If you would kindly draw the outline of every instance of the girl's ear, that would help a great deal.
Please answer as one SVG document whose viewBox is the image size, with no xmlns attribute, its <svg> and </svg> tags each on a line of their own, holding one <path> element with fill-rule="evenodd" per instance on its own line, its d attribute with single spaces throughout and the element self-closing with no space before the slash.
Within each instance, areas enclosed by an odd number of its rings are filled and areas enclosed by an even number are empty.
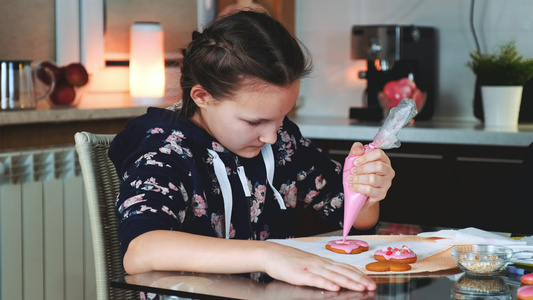
<svg viewBox="0 0 533 300">
<path fill-rule="evenodd" d="M 190 93 L 191 99 L 195 102 L 198 107 L 204 107 L 211 103 L 213 99 L 209 92 L 208 92 L 201 86 L 197 84 L 197 85 L 193 86 Z"/>
</svg>

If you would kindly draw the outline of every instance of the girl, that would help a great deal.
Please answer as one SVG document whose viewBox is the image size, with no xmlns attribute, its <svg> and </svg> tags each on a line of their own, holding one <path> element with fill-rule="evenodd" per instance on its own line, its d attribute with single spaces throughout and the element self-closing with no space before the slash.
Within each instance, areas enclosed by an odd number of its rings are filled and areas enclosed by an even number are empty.
<svg viewBox="0 0 533 300">
<path fill-rule="evenodd" d="M 119 238 L 123 250 L 125 270 L 131 274 L 160 270 L 224 273 L 264 272 L 276 279 L 299 285 L 306 285 L 334 291 L 344 288 L 361 291 L 377 289 L 375 283 L 354 267 L 268 241 L 269 238 L 289 238 L 294 236 L 296 205 L 304 205 L 329 221 L 339 225 L 343 219 L 343 196 L 341 166 L 330 159 L 301 134 L 297 126 L 285 116 L 294 106 L 298 97 L 301 78 L 309 74 L 311 65 L 299 44 L 281 24 L 266 14 L 249 11 L 241 11 L 214 21 L 201 33 L 194 32 L 192 41 L 185 50 L 181 68 L 182 107 L 176 110 L 150 108 L 146 114 L 130 121 L 125 129 L 117 135 L 110 148 L 109 155 L 124 180 L 116 204 L 119 221 Z M 355 143 L 350 150 L 361 157 L 355 161 L 349 181 L 353 190 L 368 195 L 368 200 L 354 224 L 344 225 L 367 230 L 376 224 L 379 214 L 379 201 L 384 198 L 394 175 L 388 157 L 379 149 L 365 154 L 361 143 Z"/>
</svg>

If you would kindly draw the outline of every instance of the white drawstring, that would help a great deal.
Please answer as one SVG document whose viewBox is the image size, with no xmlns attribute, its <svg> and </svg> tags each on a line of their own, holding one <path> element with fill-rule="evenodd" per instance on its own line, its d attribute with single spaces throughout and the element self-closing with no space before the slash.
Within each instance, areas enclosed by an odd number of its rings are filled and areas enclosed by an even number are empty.
<svg viewBox="0 0 533 300">
<path fill-rule="evenodd" d="M 213 161 L 215 174 L 219 183 L 223 198 L 224 202 L 225 220 L 225 238 L 229 240 L 230 232 L 230 228 L 232 212 L 232 191 L 229 179 L 227 175 L 226 166 L 215 151 L 210 149 L 207 149 L 213 157 Z"/>
<path fill-rule="evenodd" d="M 251 195 L 250 189 L 248 185 L 246 176 L 245 171 L 243 166 L 239 166 L 237 169 L 238 174 L 241 181 L 242 186 L 246 197 L 250 197 Z"/>
<path fill-rule="evenodd" d="M 217 153 L 211 149 L 207 149 L 210 154 L 212 155 L 215 174 L 219 183 L 224 203 L 225 219 L 225 238 L 229 240 L 232 211 L 233 199 L 231 186 L 226 169 L 226 166 Z M 271 188 L 282 210 L 287 210 L 283 198 L 276 188 L 272 185 L 274 174 L 275 163 L 272 149 L 270 144 L 265 144 L 261 150 L 266 170 L 267 181 Z M 244 168 L 243 166 L 238 166 L 237 172 L 243 188 L 244 192 L 248 198 L 252 195 L 248 186 Z"/>
<path fill-rule="evenodd" d="M 278 202 L 281 209 L 286 210 L 285 203 L 282 196 L 272 184 L 274 176 L 274 172 L 275 164 L 272 148 L 270 144 L 265 144 L 261 149 L 262 154 L 265 166 L 267 175 L 267 181 L 273 191 L 274 195 Z"/>
</svg>

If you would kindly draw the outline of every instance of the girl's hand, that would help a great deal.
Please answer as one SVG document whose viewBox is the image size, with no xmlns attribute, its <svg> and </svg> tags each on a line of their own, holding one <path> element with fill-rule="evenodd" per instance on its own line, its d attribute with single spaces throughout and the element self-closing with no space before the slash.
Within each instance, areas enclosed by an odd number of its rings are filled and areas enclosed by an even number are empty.
<svg viewBox="0 0 533 300">
<path fill-rule="evenodd" d="M 264 271 L 273 278 L 296 285 L 300 285 L 311 286 L 331 291 L 338 291 L 342 288 L 358 291 L 370 290 L 371 291 L 376 290 L 376 283 L 355 267 L 350 265 L 338 262 L 294 248 L 266 241 L 264 261 Z"/>
<path fill-rule="evenodd" d="M 395 175 L 395 172 L 392 167 L 389 157 L 380 149 L 376 149 L 365 153 L 363 145 L 358 142 L 352 144 L 351 153 L 361 156 L 354 160 L 354 165 L 351 170 L 351 175 L 348 176 L 348 181 L 352 190 L 365 195 L 369 197 L 364 206 L 371 206 L 384 199 L 388 190 L 392 184 L 392 180 Z"/>
</svg>

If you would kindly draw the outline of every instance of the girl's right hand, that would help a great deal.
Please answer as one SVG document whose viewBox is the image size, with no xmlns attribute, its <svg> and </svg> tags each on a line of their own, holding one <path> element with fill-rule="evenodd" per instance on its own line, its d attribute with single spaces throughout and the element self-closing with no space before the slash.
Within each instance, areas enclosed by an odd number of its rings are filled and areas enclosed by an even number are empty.
<svg viewBox="0 0 533 300">
<path fill-rule="evenodd" d="M 371 291 L 376 290 L 376 286 L 375 282 L 355 267 L 297 249 L 267 241 L 264 249 L 266 252 L 264 262 L 264 272 L 273 278 L 287 282 L 296 285 L 302 285 L 311 286 L 331 291 L 337 291 L 343 288 L 358 291 L 370 290 Z"/>
</svg>

